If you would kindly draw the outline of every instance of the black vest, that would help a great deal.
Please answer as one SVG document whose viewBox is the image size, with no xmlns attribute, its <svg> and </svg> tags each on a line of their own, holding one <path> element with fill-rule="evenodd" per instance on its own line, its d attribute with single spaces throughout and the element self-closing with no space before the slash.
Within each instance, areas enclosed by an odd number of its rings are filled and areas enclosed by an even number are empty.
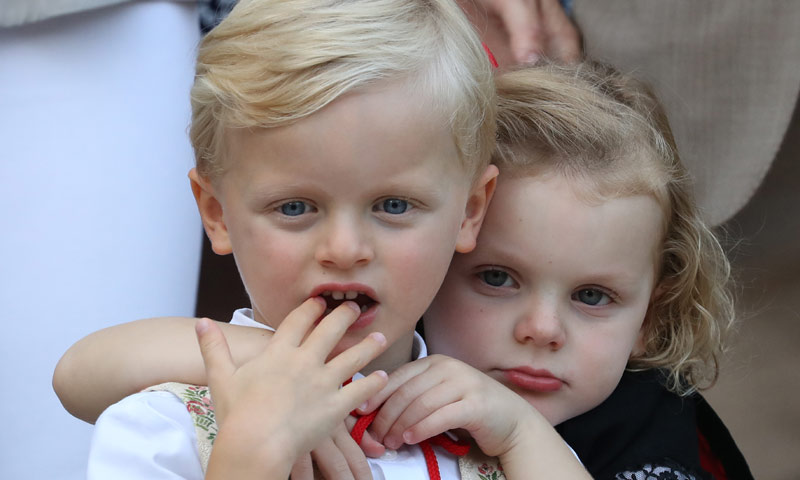
<svg viewBox="0 0 800 480">
<path fill-rule="evenodd" d="M 705 438 L 713 455 L 722 465 L 729 480 L 753 480 L 752 476 L 745 460 L 725 426 L 707 402 L 698 394 L 681 397 L 664 388 L 662 371 L 651 370 L 643 372 L 625 372 L 618 386 L 608 399 L 592 410 L 562 423 L 555 428 L 576 452 L 592 476 L 597 479 L 614 479 L 622 472 L 640 471 L 645 465 L 669 467 L 676 471 L 690 474 L 699 480 L 715 478 L 701 467 L 699 433 Z M 667 474 L 653 478 L 680 478 Z"/>
</svg>

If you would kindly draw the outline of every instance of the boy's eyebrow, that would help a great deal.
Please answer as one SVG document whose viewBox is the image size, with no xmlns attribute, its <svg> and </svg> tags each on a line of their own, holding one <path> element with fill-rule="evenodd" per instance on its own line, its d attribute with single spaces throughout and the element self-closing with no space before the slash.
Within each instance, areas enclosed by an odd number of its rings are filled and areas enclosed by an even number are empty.
<svg viewBox="0 0 800 480">
<path fill-rule="evenodd" d="M 422 184 L 410 178 L 406 180 L 397 180 L 389 178 L 382 182 L 379 178 L 372 187 L 362 195 L 375 197 L 395 195 L 399 197 L 407 197 L 440 198 L 449 194 L 449 190 L 438 184 Z M 302 179 L 296 181 L 282 182 L 277 185 L 273 184 L 253 186 L 249 193 L 254 198 L 277 197 L 284 195 L 313 195 L 324 192 L 324 186 L 310 183 Z"/>
</svg>

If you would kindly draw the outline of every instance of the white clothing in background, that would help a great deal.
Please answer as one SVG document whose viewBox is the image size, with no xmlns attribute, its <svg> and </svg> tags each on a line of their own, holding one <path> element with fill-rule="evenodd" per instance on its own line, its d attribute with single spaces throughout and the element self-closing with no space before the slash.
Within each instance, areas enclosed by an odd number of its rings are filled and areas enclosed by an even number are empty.
<svg viewBox="0 0 800 480">
<path fill-rule="evenodd" d="M 190 119 L 189 91 L 199 33 L 196 7 L 192 2 L 154 1 L 124 3 L 0 30 L 0 201 L 3 211 L 3 232 L 0 236 L 0 316 L 5 330 L 0 339 L 0 374 L 4 433 L 0 442 L 0 479 L 84 479 L 92 427 L 71 417 L 61 406 L 52 389 L 51 378 L 58 359 L 71 344 L 91 332 L 120 322 L 158 315 L 193 315 L 198 277 L 202 231 L 186 175 L 194 160 L 186 132 Z"/>
</svg>

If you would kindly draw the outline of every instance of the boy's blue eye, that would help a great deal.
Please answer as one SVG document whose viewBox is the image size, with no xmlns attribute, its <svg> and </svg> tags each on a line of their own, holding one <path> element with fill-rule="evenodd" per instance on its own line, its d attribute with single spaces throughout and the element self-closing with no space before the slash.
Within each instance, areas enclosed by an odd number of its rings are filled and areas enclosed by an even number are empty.
<svg viewBox="0 0 800 480">
<path fill-rule="evenodd" d="M 380 207 L 375 206 L 381 210 L 385 212 L 393 215 L 397 215 L 405 213 L 409 209 L 409 205 L 408 201 L 398 198 L 390 198 L 385 200 L 381 203 Z"/>
<path fill-rule="evenodd" d="M 513 280 L 510 275 L 506 272 L 501 270 L 497 270 L 493 269 L 480 272 L 478 277 L 485 283 L 493 287 L 498 287 L 509 286 L 513 285 Z"/>
<path fill-rule="evenodd" d="M 588 288 L 586 289 L 582 289 L 573 294 L 573 299 L 590 306 L 600 306 L 605 305 L 611 302 L 611 299 L 609 295 L 597 289 Z"/>
<path fill-rule="evenodd" d="M 283 204 L 279 207 L 282 214 L 289 216 L 298 216 L 304 214 L 309 208 L 305 202 L 301 201 L 291 201 Z"/>
</svg>

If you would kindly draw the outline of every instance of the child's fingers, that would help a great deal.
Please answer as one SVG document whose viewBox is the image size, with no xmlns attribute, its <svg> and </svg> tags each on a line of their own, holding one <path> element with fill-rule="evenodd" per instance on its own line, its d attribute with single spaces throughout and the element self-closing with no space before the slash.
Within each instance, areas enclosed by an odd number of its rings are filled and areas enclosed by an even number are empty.
<svg viewBox="0 0 800 480">
<path fill-rule="evenodd" d="M 443 406 L 437 409 L 414 424 L 407 427 L 405 431 L 401 434 L 402 442 L 408 444 L 415 444 L 444 432 L 462 427 L 470 421 L 468 409 L 464 407 L 464 402 L 455 402 Z"/>
<path fill-rule="evenodd" d="M 388 383 L 380 392 L 370 399 L 364 407 L 358 409 L 359 413 L 364 414 L 370 413 L 374 410 L 382 405 L 402 386 L 411 379 L 420 374 L 429 368 L 430 364 L 427 359 L 429 357 L 405 364 L 397 369 L 390 375 Z"/>
<path fill-rule="evenodd" d="M 366 456 L 370 458 L 377 458 L 383 455 L 387 451 L 383 445 L 373 438 L 369 431 L 366 431 L 362 437 L 360 447 Z"/>
<path fill-rule="evenodd" d="M 368 430 L 363 433 L 363 435 L 359 446 L 366 456 L 370 458 L 377 458 L 381 456 L 385 453 L 385 447 L 374 439 Z M 352 416 L 347 416 L 345 419 L 345 425 L 349 436 L 356 422 L 356 418 Z"/>
<path fill-rule="evenodd" d="M 314 297 L 308 299 L 292 311 L 286 317 L 276 330 L 270 342 L 286 342 L 290 345 L 295 347 L 300 345 L 308 333 L 314 323 L 322 314 L 325 308 L 325 301 L 319 297 Z"/>
<path fill-rule="evenodd" d="M 432 369 L 429 362 L 424 362 L 419 365 L 425 369 L 413 376 L 400 386 L 382 405 L 379 413 L 371 425 L 371 431 L 376 439 L 384 443 L 387 447 L 394 448 L 395 445 L 388 444 L 385 437 L 403 414 L 419 397 L 445 380 L 437 369 Z"/>
<path fill-rule="evenodd" d="M 343 387 L 340 391 L 339 400 L 341 404 L 342 411 L 345 415 L 364 403 L 369 398 L 374 395 L 386 385 L 389 376 L 382 370 L 378 370 L 365 377 L 354 381 Z"/>
<path fill-rule="evenodd" d="M 322 319 L 318 325 L 311 331 L 306 339 L 303 343 L 303 347 L 321 353 L 323 358 L 326 358 L 331 351 L 344 335 L 350 325 L 352 325 L 361 313 L 360 309 L 356 303 L 351 301 L 345 301 Z"/>
<path fill-rule="evenodd" d="M 206 375 L 210 386 L 216 385 L 221 381 L 232 375 L 236 368 L 233 362 L 227 342 L 221 330 L 214 322 L 207 318 L 201 318 L 196 322 L 195 329 L 201 353 L 204 363 L 206 371 Z"/>
<path fill-rule="evenodd" d="M 337 448 L 332 438 L 326 438 L 317 444 L 311 454 L 312 459 L 316 468 L 321 472 L 324 478 L 331 479 L 352 480 L 354 477 L 350 470 L 348 463 L 341 451 Z"/>
<path fill-rule="evenodd" d="M 314 480 L 313 466 L 310 453 L 306 453 L 299 456 L 292 467 L 290 475 L 291 480 Z"/>
<path fill-rule="evenodd" d="M 324 478 L 335 479 L 372 480 L 371 472 L 365 456 L 361 449 L 354 441 L 342 422 L 334 431 L 331 437 L 318 445 L 312 452 L 312 457 L 317 467 L 323 474 Z"/>
<path fill-rule="evenodd" d="M 343 422 L 334 432 L 332 438 L 335 444 L 346 460 L 350 471 L 356 480 L 372 480 L 371 470 L 363 451 L 351 436 Z"/>
<path fill-rule="evenodd" d="M 453 384 L 440 383 L 422 391 L 404 410 L 391 426 L 383 439 L 384 444 L 390 448 L 396 448 L 405 442 L 403 435 L 410 428 L 441 409 L 461 400 L 461 392 L 453 388 Z M 446 429 L 435 433 L 440 433 Z"/>
<path fill-rule="evenodd" d="M 363 339 L 357 344 L 340 353 L 335 357 L 327 362 L 327 368 L 332 376 L 342 383 L 351 377 L 376 358 L 379 354 L 385 350 L 387 343 L 385 336 L 379 332 L 373 332 Z"/>
</svg>

